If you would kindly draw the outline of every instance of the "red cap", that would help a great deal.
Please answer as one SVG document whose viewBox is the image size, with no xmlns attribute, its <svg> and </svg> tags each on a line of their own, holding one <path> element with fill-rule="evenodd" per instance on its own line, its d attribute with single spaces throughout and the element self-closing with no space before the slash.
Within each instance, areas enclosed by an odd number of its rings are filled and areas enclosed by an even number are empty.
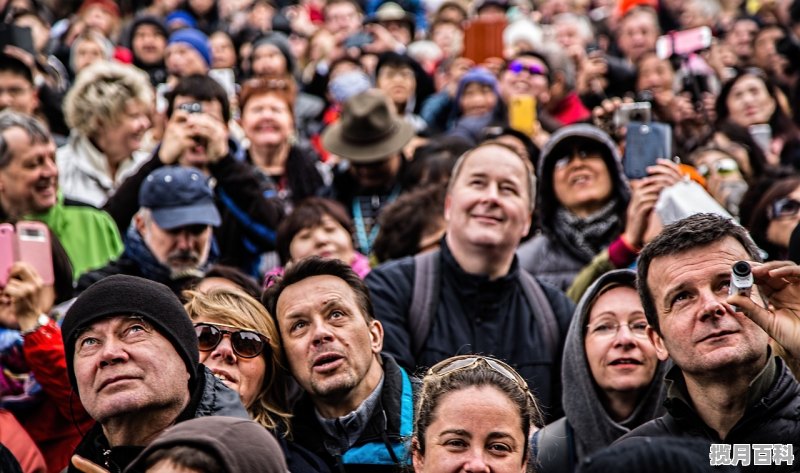
<svg viewBox="0 0 800 473">
<path fill-rule="evenodd" d="M 91 7 L 97 6 L 101 8 L 111 14 L 117 17 L 121 16 L 118 4 L 113 0 L 85 0 L 78 11 L 79 15 L 83 13 Z"/>
</svg>

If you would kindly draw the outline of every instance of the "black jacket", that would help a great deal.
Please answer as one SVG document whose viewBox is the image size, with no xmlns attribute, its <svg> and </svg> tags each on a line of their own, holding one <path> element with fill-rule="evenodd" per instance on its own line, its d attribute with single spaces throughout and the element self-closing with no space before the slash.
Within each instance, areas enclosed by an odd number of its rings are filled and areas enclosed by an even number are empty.
<svg viewBox="0 0 800 473">
<path fill-rule="evenodd" d="M 313 403 L 308 394 L 304 394 L 295 406 L 292 421 L 293 441 L 306 448 L 324 460 L 333 471 L 350 473 L 367 472 L 403 472 L 410 459 L 410 453 L 406 448 L 413 426 L 414 403 L 419 384 L 418 380 L 412 378 L 389 356 L 382 355 L 384 374 L 383 388 L 377 406 L 360 437 L 352 447 L 341 455 L 332 455 L 326 445 L 335 447 L 337 440 L 328 436 L 318 421 Z"/>
<path fill-rule="evenodd" d="M 774 357 L 767 365 L 761 375 L 769 375 L 772 368 L 772 382 L 763 394 L 748 393 L 752 398 L 742 417 L 734 426 L 725 438 L 721 439 L 716 431 L 705 424 L 693 407 L 685 387 L 682 375 L 678 367 L 673 367 L 666 378 L 670 386 L 665 404 L 668 413 L 635 429 L 619 440 L 632 437 L 693 436 L 708 439 L 713 443 L 736 444 L 792 444 L 795 457 L 800 450 L 800 386 L 782 359 Z M 800 463 L 795 459 L 794 466 L 759 467 L 756 471 L 773 471 L 777 472 L 800 471 Z"/>
<path fill-rule="evenodd" d="M 194 418 L 215 415 L 250 419 L 249 415 L 241 403 L 238 393 L 227 387 L 206 368 L 200 365 L 196 382 L 188 405 L 175 421 L 177 423 Z M 109 449 L 108 442 L 100 424 L 96 424 L 86 435 L 76 449 L 75 453 L 107 469 L 111 473 L 120 473 L 144 450 L 144 446 L 120 446 Z M 80 472 L 74 466 L 70 465 L 67 473 L 76 473 Z"/>
<path fill-rule="evenodd" d="M 515 258 L 508 275 L 491 282 L 488 277 L 466 273 L 457 263 L 443 239 L 441 254 L 441 276 L 439 304 L 426 341 L 418 358 L 412 352 L 412 343 L 408 320 L 414 284 L 414 258 L 409 257 L 387 263 L 371 271 L 365 280 L 370 292 L 376 316 L 384 326 L 384 351 L 395 357 L 400 365 L 412 372 L 418 367 L 429 367 L 442 360 L 458 354 L 477 353 L 496 356 L 514 366 L 526 380 L 544 406 L 549 420 L 562 416 L 560 396 L 561 358 L 547 352 L 545 338 L 536 321 L 537 314 L 532 312 L 519 281 L 518 271 L 522 270 Z M 560 291 L 545 284 L 541 284 L 558 323 L 559 335 L 558 353 L 563 352 L 563 344 L 575 305 Z"/>
</svg>

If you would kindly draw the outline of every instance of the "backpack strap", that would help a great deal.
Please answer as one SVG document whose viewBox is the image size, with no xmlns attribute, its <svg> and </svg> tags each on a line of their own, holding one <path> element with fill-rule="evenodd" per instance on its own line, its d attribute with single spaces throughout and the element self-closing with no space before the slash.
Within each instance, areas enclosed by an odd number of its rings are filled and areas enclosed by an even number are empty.
<svg viewBox="0 0 800 473">
<path fill-rule="evenodd" d="M 548 352 L 560 357 L 559 348 L 559 332 L 558 323 L 549 301 L 541 286 L 533 276 L 522 268 L 519 268 L 519 277 L 524 294 L 530 305 L 531 309 L 535 315 L 535 319 L 543 333 L 547 351 Z"/>
<path fill-rule="evenodd" d="M 409 310 L 408 326 L 410 331 L 413 354 L 416 359 L 420 354 L 430 331 L 438 300 L 440 285 L 440 271 L 441 265 L 440 250 L 414 255 L 414 279 L 411 306 Z"/>
<path fill-rule="evenodd" d="M 574 453 L 574 435 L 564 416 L 536 432 L 531 443 L 531 453 L 537 464 L 537 471 L 548 472 L 562 472 L 566 473 L 574 471 L 574 466 L 572 460 Z"/>
</svg>

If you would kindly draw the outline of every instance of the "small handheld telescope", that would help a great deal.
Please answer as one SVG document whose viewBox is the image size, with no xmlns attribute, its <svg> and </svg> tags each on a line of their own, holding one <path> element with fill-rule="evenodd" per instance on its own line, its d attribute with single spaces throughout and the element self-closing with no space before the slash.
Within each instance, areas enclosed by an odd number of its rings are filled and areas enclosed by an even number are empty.
<svg viewBox="0 0 800 473">
<path fill-rule="evenodd" d="M 733 295 L 738 294 L 746 297 L 750 297 L 751 291 L 754 281 L 750 264 L 745 261 L 738 261 L 732 265 L 731 278 L 729 288 L 729 295 Z M 736 311 L 740 311 L 739 307 L 735 307 Z"/>
</svg>

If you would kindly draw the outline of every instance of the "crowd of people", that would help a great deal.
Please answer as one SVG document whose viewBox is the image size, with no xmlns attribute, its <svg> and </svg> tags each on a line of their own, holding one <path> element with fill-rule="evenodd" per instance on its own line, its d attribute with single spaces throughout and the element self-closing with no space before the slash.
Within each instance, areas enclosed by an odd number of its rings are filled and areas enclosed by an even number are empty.
<svg viewBox="0 0 800 473">
<path fill-rule="evenodd" d="M 180 472 L 540 472 L 800 470 L 800 300 L 800 0 L 0 0 L 0 298 L 0 471 L 31 473 Z"/>
</svg>

